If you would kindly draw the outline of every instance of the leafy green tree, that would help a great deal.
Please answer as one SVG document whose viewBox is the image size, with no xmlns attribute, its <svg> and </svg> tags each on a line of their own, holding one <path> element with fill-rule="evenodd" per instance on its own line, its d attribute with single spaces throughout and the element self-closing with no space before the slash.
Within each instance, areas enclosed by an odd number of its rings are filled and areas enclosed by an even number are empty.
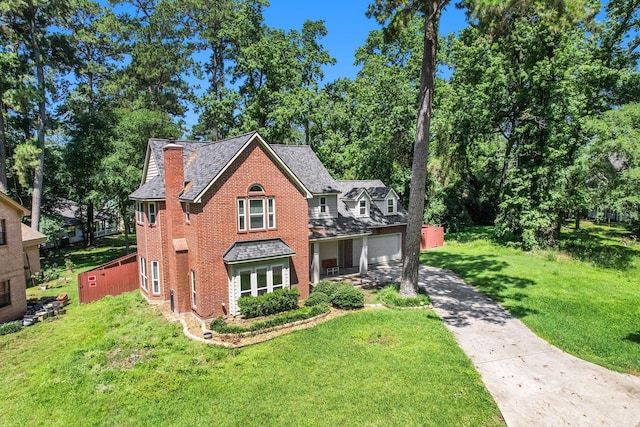
<svg viewBox="0 0 640 427">
<path fill-rule="evenodd" d="M 182 132 L 179 126 L 170 121 L 166 112 L 142 109 L 131 111 L 125 108 L 119 108 L 114 111 L 115 117 L 115 123 L 113 131 L 112 151 L 101 159 L 100 166 L 101 173 L 97 180 L 100 184 L 100 189 L 103 194 L 108 195 L 109 199 L 115 201 L 119 213 L 124 221 L 127 250 L 129 246 L 128 239 L 130 232 L 133 215 L 128 197 L 140 184 L 141 176 L 140 165 L 144 163 L 148 139 L 160 135 L 165 138 L 177 138 L 181 136 Z"/>
<path fill-rule="evenodd" d="M 594 207 L 604 209 L 611 209 L 624 215 L 631 231 L 637 235 L 640 233 L 640 143 L 640 104 L 634 103 L 617 109 L 608 111 L 590 121 L 588 128 L 593 136 L 588 146 L 588 154 L 590 162 L 590 175 L 587 180 L 589 189 L 593 192 Z"/>
<path fill-rule="evenodd" d="M 413 16 L 418 15 L 423 17 L 423 48 L 421 65 L 417 123 L 412 161 L 411 183 L 405 252 L 400 288 L 400 294 L 404 296 L 417 296 L 421 230 L 424 210 L 428 154 L 429 150 L 430 128 L 433 94 L 435 85 L 436 67 L 436 56 L 438 48 L 438 26 L 441 13 L 450 0 L 376 0 L 369 10 L 369 15 L 374 17 L 382 24 L 387 23 L 386 32 L 388 39 L 395 37 L 411 20 Z"/>
<path fill-rule="evenodd" d="M 32 191 L 31 216 L 32 226 L 37 229 L 39 224 L 40 212 L 44 182 L 44 171 L 45 139 L 47 120 L 47 101 L 49 93 L 46 83 L 45 74 L 45 67 L 53 73 L 64 71 L 67 65 L 72 62 L 72 53 L 68 47 L 67 38 L 61 28 L 70 10 L 69 0 L 38 1 L 26 2 L 11 0 L 0 3 L 0 18 L 3 24 L 3 35 L 11 40 L 15 47 L 15 52 L 29 58 L 30 72 L 35 81 L 34 99 L 37 104 L 35 126 L 35 134 L 39 150 L 38 163 L 35 168 Z"/>
</svg>

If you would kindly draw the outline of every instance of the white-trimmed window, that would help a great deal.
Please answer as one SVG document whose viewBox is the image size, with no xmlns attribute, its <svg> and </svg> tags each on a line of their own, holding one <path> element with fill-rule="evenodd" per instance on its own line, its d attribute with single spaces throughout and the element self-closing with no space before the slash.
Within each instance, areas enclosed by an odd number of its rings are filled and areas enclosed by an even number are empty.
<svg viewBox="0 0 640 427">
<path fill-rule="evenodd" d="M 268 198 L 267 201 L 267 208 L 268 224 L 268 228 L 272 229 L 276 228 L 275 207 L 275 199 L 273 198 Z"/>
<path fill-rule="evenodd" d="M 326 197 L 320 197 L 319 202 L 320 209 L 320 213 L 326 213 L 327 211 L 327 201 Z"/>
<path fill-rule="evenodd" d="M 148 219 L 149 225 L 155 225 L 156 221 L 156 203 L 154 202 L 148 202 Z"/>
<path fill-rule="evenodd" d="M 368 216 L 368 203 L 366 199 L 361 199 L 358 203 L 358 215 L 362 217 L 367 216 Z"/>
<path fill-rule="evenodd" d="M 160 283 L 159 266 L 159 262 L 157 261 L 151 261 L 151 270 L 152 292 L 157 295 L 160 294 Z"/>
<path fill-rule="evenodd" d="M 144 204 L 141 202 L 136 202 L 136 219 L 137 223 L 143 224 L 144 222 Z"/>
<path fill-rule="evenodd" d="M 197 306 L 196 282 L 195 271 L 190 269 L 191 294 L 192 300 L 192 306 L 195 307 Z"/>
<path fill-rule="evenodd" d="M 190 223 L 190 206 L 189 202 L 184 204 L 185 220 L 187 224 Z"/>
<path fill-rule="evenodd" d="M 258 264 L 252 267 L 243 267 L 235 272 L 239 282 L 239 297 L 256 296 L 275 291 L 289 286 L 288 279 L 288 261 L 280 261 L 282 262 L 271 264 Z"/>
<path fill-rule="evenodd" d="M 147 270 L 146 261 L 144 257 L 140 257 L 140 272 L 141 286 L 144 290 L 148 290 L 148 285 Z"/>
<path fill-rule="evenodd" d="M 284 288 L 283 273 L 283 266 L 281 265 L 275 265 L 271 267 L 272 277 L 272 290 L 275 291 L 275 290 Z"/>
<path fill-rule="evenodd" d="M 239 272 L 240 282 L 240 297 L 244 297 L 251 296 L 252 292 L 251 280 L 252 272 L 251 270 L 244 270 Z"/>
<path fill-rule="evenodd" d="M 386 208 L 387 214 L 393 214 L 396 212 L 395 199 L 393 198 L 388 198 L 386 202 L 387 204 Z"/>
<path fill-rule="evenodd" d="M 264 205 L 264 199 L 249 199 L 249 230 L 259 230 L 265 228 L 265 220 L 264 216 L 265 212 Z"/>
<path fill-rule="evenodd" d="M 246 221 L 245 204 L 245 200 L 243 199 L 238 199 L 237 202 L 238 224 L 238 230 L 241 231 L 245 231 L 246 229 Z"/>
</svg>

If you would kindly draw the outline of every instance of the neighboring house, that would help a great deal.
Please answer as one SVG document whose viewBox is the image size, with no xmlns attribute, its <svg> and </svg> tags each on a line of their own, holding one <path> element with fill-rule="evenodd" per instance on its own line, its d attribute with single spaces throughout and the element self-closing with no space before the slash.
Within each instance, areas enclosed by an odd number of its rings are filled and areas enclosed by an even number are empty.
<svg viewBox="0 0 640 427">
<path fill-rule="evenodd" d="M 380 181 L 337 181 L 332 178 L 309 146 L 268 145 L 256 131 L 217 142 L 178 141 L 157 139 L 149 140 L 141 186 L 129 196 L 136 201 L 136 223 L 141 292 L 150 301 L 170 301 L 172 309 L 181 313 L 192 313 L 201 319 L 209 319 L 218 315 L 238 315 L 237 299 L 243 296 L 258 295 L 281 288 L 296 287 L 304 299 L 308 296 L 310 285 L 319 281 L 322 274 L 337 273 L 340 268 L 367 273 L 368 264 L 398 259 L 403 256 L 406 216 L 395 192 Z"/>
<path fill-rule="evenodd" d="M 40 245 L 45 243 L 47 239 L 45 235 L 30 227 L 21 223 L 24 260 L 24 266 L 25 278 L 27 285 L 31 282 L 32 276 L 41 271 L 40 258 Z"/>
<path fill-rule="evenodd" d="M 39 271 L 39 255 L 37 251 L 38 245 L 46 240 L 45 236 L 40 233 L 21 223 L 22 217 L 30 214 L 28 210 L 4 194 L 0 192 L 0 319 L 0 323 L 17 319 L 23 316 L 26 309 L 26 277 Z M 29 259 L 30 271 L 25 268 Z"/>
<path fill-rule="evenodd" d="M 64 200 L 62 205 L 53 210 L 53 216 L 61 221 L 64 230 L 57 237 L 56 241 L 49 241 L 45 244 L 47 248 L 61 246 L 65 246 L 76 243 L 83 242 L 85 238 L 82 221 L 80 219 L 80 207 L 76 202 L 68 200 Z M 95 238 L 119 233 L 121 229 L 117 214 L 113 213 L 111 209 L 107 207 L 95 212 L 93 225 Z"/>
</svg>

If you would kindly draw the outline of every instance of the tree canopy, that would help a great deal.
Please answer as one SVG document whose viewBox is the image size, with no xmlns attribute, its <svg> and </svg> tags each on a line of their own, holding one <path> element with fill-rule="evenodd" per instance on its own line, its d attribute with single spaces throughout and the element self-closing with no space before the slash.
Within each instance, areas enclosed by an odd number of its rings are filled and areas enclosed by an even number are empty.
<svg viewBox="0 0 640 427">
<path fill-rule="evenodd" d="M 66 199 L 78 202 L 86 230 L 91 231 L 92 212 L 108 202 L 117 205 L 128 224 L 131 208 L 127 195 L 138 185 L 148 137 L 180 137 L 215 140 L 257 129 L 270 143 L 309 144 L 337 179 L 380 179 L 393 186 L 411 212 L 413 229 L 425 221 L 456 229 L 472 224 L 494 224 L 497 234 L 527 248 L 555 244 L 560 227 L 569 215 L 579 219 L 594 209 L 616 210 L 636 232 L 638 225 L 637 137 L 637 105 L 640 101 L 638 0 L 611 0 L 603 7 L 588 1 L 466 1 L 456 5 L 467 10 L 468 28 L 446 37 L 438 35 L 438 17 L 444 7 L 457 7 L 446 0 L 375 0 L 367 13 L 382 24 L 356 51 L 357 77 L 325 81 L 324 71 L 336 61 L 322 43 L 329 31 L 323 21 L 306 21 L 300 28 L 283 29 L 266 26 L 262 11 L 269 7 L 267 0 L 223 0 L 213 9 L 203 0 L 112 0 L 107 4 L 89 0 L 61 0 L 27 3 L 10 0 L 0 3 L 0 189 L 32 209 L 34 225 L 57 204 Z M 184 122 L 188 109 L 198 112 L 198 122 L 190 127 Z"/>
</svg>

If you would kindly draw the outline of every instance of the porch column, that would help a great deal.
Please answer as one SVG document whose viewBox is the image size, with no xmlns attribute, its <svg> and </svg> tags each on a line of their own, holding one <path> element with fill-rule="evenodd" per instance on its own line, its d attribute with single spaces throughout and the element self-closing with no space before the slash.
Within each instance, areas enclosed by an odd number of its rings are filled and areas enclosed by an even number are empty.
<svg viewBox="0 0 640 427">
<path fill-rule="evenodd" d="M 359 265 L 359 272 L 360 276 L 366 276 L 368 272 L 368 237 L 363 235 L 362 240 L 361 251 Z"/>
<path fill-rule="evenodd" d="M 313 242 L 313 251 L 312 274 L 312 283 L 318 283 L 320 280 L 320 259 L 319 242 Z"/>
</svg>

